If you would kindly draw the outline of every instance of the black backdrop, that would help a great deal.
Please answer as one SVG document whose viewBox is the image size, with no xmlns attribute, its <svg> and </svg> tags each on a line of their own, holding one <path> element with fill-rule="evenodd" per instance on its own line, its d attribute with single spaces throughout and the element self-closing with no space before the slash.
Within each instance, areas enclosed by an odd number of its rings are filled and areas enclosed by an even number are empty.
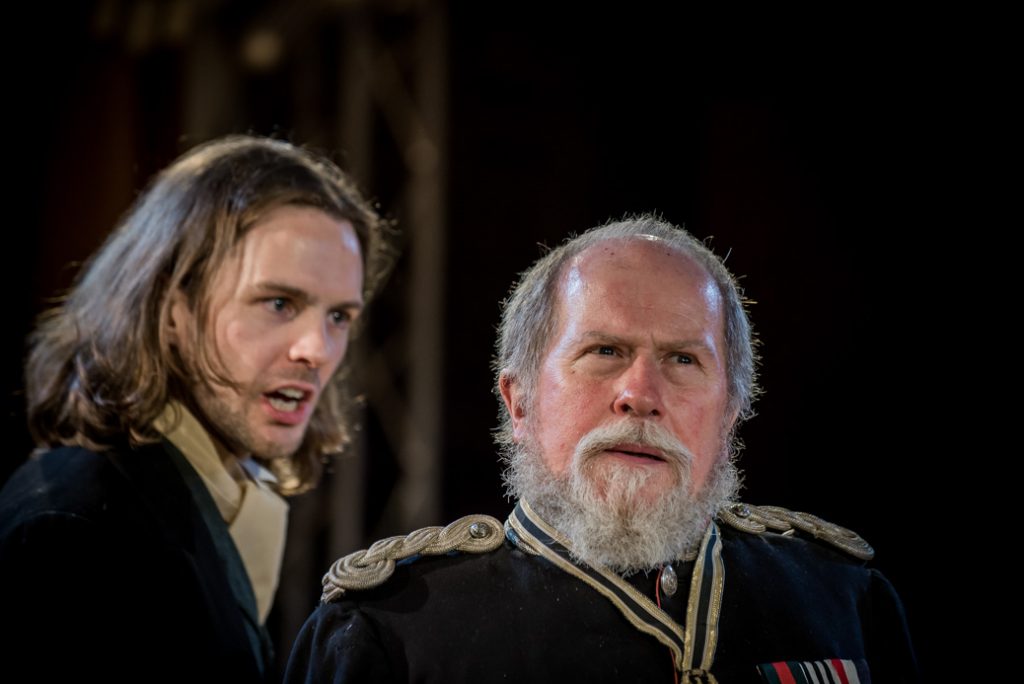
<svg viewBox="0 0 1024 684">
<path fill-rule="evenodd" d="M 970 462 L 960 437 L 965 404 L 980 408 L 960 385 L 977 351 L 970 340 L 971 300 L 955 295 L 966 274 L 948 242 L 951 230 L 972 231 L 958 213 L 968 181 L 953 177 L 971 127 L 963 118 L 964 94 L 950 77 L 956 66 L 939 47 L 909 37 L 911 24 L 861 20 L 794 35 L 720 27 L 713 36 L 700 21 L 664 14 L 503 13 L 473 2 L 448 7 L 448 172 L 443 384 L 436 390 L 443 409 L 443 515 L 507 511 L 489 431 L 496 421 L 489 366 L 499 302 L 520 270 L 565 235 L 632 212 L 654 211 L 706 238 L 743 279 L 764 358 L 758 415 L 742 429 L 747 500 L 809 511 L 858 531 L 877 548 L 877 564 L 901 590 L 926 672 L 936 668 L 948 605 L 939 605 L 937 556 L 949 543 L 940 511 L 964 505 L 949 494 Z M 3 407 L 9 450 L 2 472 L 5 476 L 29 451 L 19 397 L 23 342 L 33 315 L 74 273 L 59 266 L 88 255 L 149 176 L 191 144 L 176 104 L 182 94 L 180 52 L 171 46 L 139 54 L 95 35 L 93 5 L 56 17 L 21 9 L 21 39 L 8 47 L 7 149 L 8 193 L 5 270 L 8 313 L 4 336 Z M 243 92 L 247 104 L 235 130 L 284 135 L 304 143 L 285 75 L 250 77 Z M 370 462 L 367 529 L 372 530 L 395 466 L 385 457 Z M 232 22 L 248 15 L 243 3 L 221 3 L 224 41 L 234 40 Z M 383 164 L 365 184 L 398 217 L 383 180 L 389 169 Z"/>
</svg>

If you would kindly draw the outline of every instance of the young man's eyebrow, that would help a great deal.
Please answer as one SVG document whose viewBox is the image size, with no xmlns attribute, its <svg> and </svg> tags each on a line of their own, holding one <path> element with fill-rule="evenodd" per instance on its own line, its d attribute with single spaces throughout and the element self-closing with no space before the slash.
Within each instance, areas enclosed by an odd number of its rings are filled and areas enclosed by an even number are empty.
<svg viewBox="0 0 1024 684">
<path fill-rule="evenodd" d="M 312 299 L 309 293 L 303 289 L 281 283 L 269 281 L 256 283 L 254 287 L 259 290 L 269 293 L 275 293 L 287 295 L 293 298 L 303 300 L 308 300 Z"/>
<path fill-rule="evenodd" d="M 255 288 L 268 294 L 282 294 L 304 303 L 308 303 L 316 299 L 310 293 L 300 288 L 285 284 L 271 281 L 266 281 L 255 284 Z M 331 308 L 340 309 L 347 309 L 362 310 L 364 303 L 360 298 L 355 300 L 347 300 L 333 304 Z"/>
</svg>

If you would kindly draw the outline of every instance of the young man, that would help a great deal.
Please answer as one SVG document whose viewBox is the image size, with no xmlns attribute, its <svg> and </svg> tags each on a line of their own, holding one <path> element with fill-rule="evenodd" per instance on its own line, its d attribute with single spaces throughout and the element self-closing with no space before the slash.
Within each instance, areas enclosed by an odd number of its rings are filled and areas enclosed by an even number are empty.
<svg viewBox="0 0 1024 684">
<path fill-rule="evenodd" d="M 101 249 L 89 260 L 63 304 L 42 316 L 31 338 L 26 378 L 30 427 L 40 448 L 0 491 L 0 619 L 7 633 L 3 665 L 37 682 L 72 676 L 93 681 L 263 681 L 273 669 L 264 624 L 276 588 L 285 539 L 287 505 L 281 497 L 313 486 L 324 454 L 338 451 L 345 439 L 342 396 L 337 380 L 354 322 L 382 271 L 382 224 L 348 178 L 331 162 L 282 141 L 234 136 L 195 148 L 158 175 Z"/>
</svg>

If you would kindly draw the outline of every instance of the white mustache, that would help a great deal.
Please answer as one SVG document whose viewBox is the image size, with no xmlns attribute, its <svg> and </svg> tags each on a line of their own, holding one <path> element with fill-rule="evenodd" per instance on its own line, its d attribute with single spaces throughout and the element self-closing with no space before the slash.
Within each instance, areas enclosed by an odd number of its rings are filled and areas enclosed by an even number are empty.
<svg viewBox="0 0 1024 684">
<path fill-rule="evenodd" d="M 581 464 L 608 449 L 623 444 L 635 444 L 657 449 L 666 461 L 677 464 L 688 472 L 694 460 L 693 453 L 667 429 L 656 423 L 648 421 L 637 421 L 628 419 L 620 422 L 595 428 L 582 437 L 575 448 L 575 462 Z"/>
</svg>

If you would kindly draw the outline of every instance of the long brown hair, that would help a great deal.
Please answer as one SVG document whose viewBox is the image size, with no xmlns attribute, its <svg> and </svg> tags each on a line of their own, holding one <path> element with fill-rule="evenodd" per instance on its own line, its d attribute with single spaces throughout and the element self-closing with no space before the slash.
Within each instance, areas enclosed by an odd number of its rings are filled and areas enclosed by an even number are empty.
<svg viewBox="0 0 1024 684">
<path fill-rule="evenodd" d="M 362 197 L 351 180 L 332 162 L 307 150 L 282 141 L 246 136 L 231 136 L 192 149 L 155 177 L 103 245 L 84 266 L 62 304 L 42 314 L 29 340 L 30 351 L 26 371 L 29 428 L 39 447 L 74 445 L 100 451 L 128 441 L 132 446 L 160 439 L 151 425 L 172 398 L 189 404 L 186 388 L 197 378 L 230 383 L 218 358 L 202 338 L 209 323 L 208 290 L 215 274 L 241 238 L 266 212 L 283 205 L 311 206 L 351 223 L 360 241 L 364 263 L 364 298 L 368 301 L 387 269 L 386 225 Z M 295 494 L 316 484 L 325 454 L 339 451 L 347 440 L 345 391 L 339 382 L 340 372 L 323 392 L 300 449 L 290 459 L 267 464 L 278 473 L 281 492 Z M 192 348 L 200 350 L 194 362 L 185 363 L 172 347 L 161 322 L 168 319 L 172 293 L 181 289 L 197 319 Z"/>
</svg>

